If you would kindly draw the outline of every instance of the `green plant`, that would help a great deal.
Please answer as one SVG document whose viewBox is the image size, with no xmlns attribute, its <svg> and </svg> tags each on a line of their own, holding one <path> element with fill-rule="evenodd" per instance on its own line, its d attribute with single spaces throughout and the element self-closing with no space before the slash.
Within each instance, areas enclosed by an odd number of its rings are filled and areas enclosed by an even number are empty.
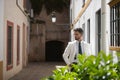
<svg viewBox="0 0 120 80">
<path fill-rule="evenodd" d="M 107 55 L 103 52 L 102 51 L 97 55 L 99 56 L 95 56 L 91 55 L 92 56 L 80 55 L 78 57 L 78 62 L 77 64 L 73 64 L 72 66 L 73 70 L 71 71 L 69 71 L 69 67 L 66 67 L 68 66 L 58 69 L 57 69 L 53 71 L 53 75 L 49 77 L 46 79 L 44 80 L 120 80 L 120 62 L 116 63 L 113 62 L 113 58 L 111 54 Z"/>
</svg>

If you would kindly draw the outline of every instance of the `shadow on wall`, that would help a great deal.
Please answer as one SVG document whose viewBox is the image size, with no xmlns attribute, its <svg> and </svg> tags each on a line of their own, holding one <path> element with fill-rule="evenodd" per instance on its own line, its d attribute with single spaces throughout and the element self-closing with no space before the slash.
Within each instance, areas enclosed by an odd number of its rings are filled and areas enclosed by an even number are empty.
<svg viewBox="0 0 120 80">
<path fill-rule="evenodd" d="M 46 51 L 45 49 L 46 53 L 46 61 L 63 61 L 62 55 L 64 51 L 64 43 L 60 41 L 49 41 L 47 42 L 46 43 Z"/>
</svg>

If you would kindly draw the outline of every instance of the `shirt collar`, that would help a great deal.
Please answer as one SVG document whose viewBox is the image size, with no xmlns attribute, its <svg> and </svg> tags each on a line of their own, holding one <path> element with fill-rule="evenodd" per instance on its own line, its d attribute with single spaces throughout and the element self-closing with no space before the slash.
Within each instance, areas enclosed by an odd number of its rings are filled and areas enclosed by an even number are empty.
<svg viewBox="0 0 120 80">
<path fill-rule="evenodd" d="M 78 42 L 80 41 L 76 40 L 77 43 L 80 43 Z M 82 39 L 81 44 L 83 41 Z"/>
</svg>

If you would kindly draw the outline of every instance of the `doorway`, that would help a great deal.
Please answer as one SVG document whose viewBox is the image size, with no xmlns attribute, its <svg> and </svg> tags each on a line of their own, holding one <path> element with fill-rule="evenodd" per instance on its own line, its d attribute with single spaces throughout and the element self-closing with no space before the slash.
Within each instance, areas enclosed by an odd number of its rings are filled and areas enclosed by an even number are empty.
<svg viewBox="0 0 120 80">
<path fill-rule="evenodd" d="M 63 61 L 62 55 L 64 51 L 64 43 L 60 41 L 50 41 L 46 42 L 46 61 Z"/>
</svg>

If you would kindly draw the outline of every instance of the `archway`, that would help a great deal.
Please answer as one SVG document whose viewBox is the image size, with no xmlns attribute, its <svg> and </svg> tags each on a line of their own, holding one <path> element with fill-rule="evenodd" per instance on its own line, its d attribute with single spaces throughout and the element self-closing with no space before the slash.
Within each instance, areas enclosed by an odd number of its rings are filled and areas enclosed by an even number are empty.
<svg viewBox="0 0 120 80">
<path fill-rule="evenodd" d="M 64 51 L 64 43 L 60 41 L 50 41 L 46 42 L 46 61 L 63 61 L 62 55 Z"/>
</svg>

